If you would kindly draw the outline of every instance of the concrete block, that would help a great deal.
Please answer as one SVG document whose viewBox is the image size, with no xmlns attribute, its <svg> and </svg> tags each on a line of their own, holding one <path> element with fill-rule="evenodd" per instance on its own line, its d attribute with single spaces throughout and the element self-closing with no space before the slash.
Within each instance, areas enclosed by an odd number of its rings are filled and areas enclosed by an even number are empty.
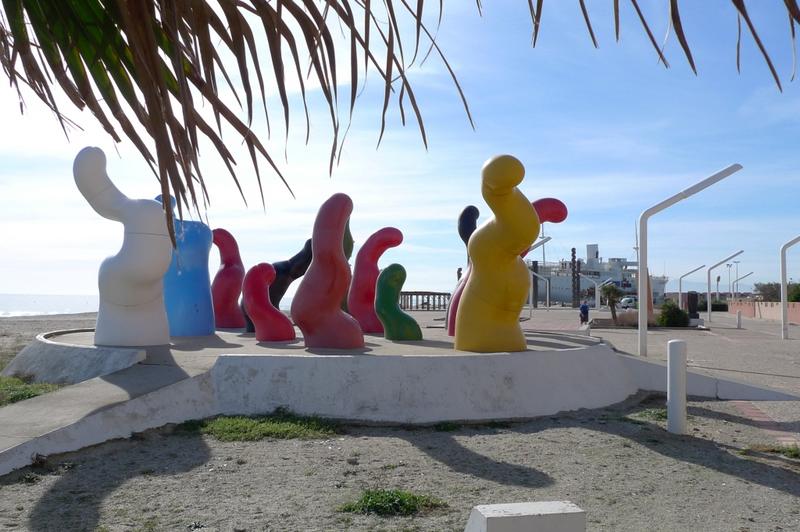
<svg viewBox="0 0 800 532">
<path fill-rule="evenodd" d="M 536 502 L 484 505 L 480 505 L 473 508 L 464 532 L 586 532 L 586 512 L 569 501 L 543 501 Z"/>
<path fill-rule="evenodd" d="M 64 384 L 74 384 L 98 377 L 111 374 L 130 367 L 146 358 L 145 350 L 137 348 L 88 346 L 64 343 L 59 341 L 61 336 L 83 330 L 71 330 L 40 334 L 3 369 L 2 376 L 24 376 L 36 382 L 44 382 Z"/>
</svg>

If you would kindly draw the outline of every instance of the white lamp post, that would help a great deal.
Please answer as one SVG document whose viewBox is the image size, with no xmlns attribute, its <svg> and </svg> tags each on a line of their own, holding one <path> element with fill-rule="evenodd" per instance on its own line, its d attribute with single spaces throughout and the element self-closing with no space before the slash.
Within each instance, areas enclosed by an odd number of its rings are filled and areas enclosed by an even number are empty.
<svg viewBox="0 0 800 532">
<path fill-rule="evenodd" d="M 735 282 L 734 280 L 735 286 L 737 286 L 739 281 L 753 274 L 755 272 L 750 272 L 740 277 L 736 278 Z"/>
<path fill-rule="evenodd" d="M 741 164 L 733 164 L 703 180 L 655 205 L 642 212 L 639 218 L 639 241 L 638 288 L 639 305 L 638 318 L 638 355 L 647 357 L 647 325 L 649 296 L 648 292 L 647 247 L 647 222 L 650 217 L 678 202 L 695 194 L 742 169 Z"/>
<path fill-rule="evenodd" d="M 536 272 L 531 271 L 532 276 L 545 282 L 546 286 L 546 306 L 549 311 L 550 304 L 550 279 L 541 275 Z"/>
<path fill-rule="evenodd" d="M 800 236 L 798 236 L 784 244 L 780 249 L 780 263 L 781 285 L 781 323 L 782 327 L 781 338 L 785 340 L 789 338 L 788 333 L 788 291 L 787 280 L 786 253 L 788 248 L 799 242 L 800 242 Z"/>
<path fill-rule="evenodd" d="M 731 263 L 727 263 L 726 265 L 728 272 L 728 289 L 729 287 L 728 293 L 728 297 L 732 297 L 731 278 L 731 267 L 734 265 Z M 717 297 L 718 299 L 718 294 Z"/>
<path fill-rule="evenodd" d="M 578 274 L 582 277 L 593 283 L 595 286 L 595 309 L 599 310 L 601 305 L 600 292 L 600 288 L 604 285 L 608 283 L 612 279 L 608 279 L 600 283 L 595 281 L 589 277 L 583 274 Z"/>
<path fill-rule="evenodd" d="M 682 310 L 682 279 L 696 272 L 705 267 L 705 264 L 704 264 L 686 273 L 679 277 L 679 288 L 678 292 L 679 306 Z"/>
<path fill-rule="evenodd" d="M 729 256 L 713 265 L 707 269 L 707 320 L 710 324 L 711 320 L 711 310 L 712 306 L 711 291 L 711 271 L 715 268 L 721 265 L 731 259 L 743 253 L 743 250 L 739 250 L 739 251 Z"/>
<path fill-rule="evenodd" d="M 733 262 L 735 266 L 735 278 L 737 278 L 737 279 L 734 283 L 733 288 L 734 291 L 733 294 L 735 298 L 739 291 L 738 285 L 738 277 L 739 277 L 738 270 L 738 265 L 740 261 L 737 260 L 733 261 Z"/>
</svg>

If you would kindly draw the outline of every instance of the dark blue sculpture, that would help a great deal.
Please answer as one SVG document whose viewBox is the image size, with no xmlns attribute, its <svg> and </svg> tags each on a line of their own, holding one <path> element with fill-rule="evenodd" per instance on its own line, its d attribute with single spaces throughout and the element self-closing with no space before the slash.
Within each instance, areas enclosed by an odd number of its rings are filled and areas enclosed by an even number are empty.
<svg viewBox="0 0 800 532">
<path fill-rule="evenodd" d="M 198 336 L 215 334 L 215 324 L 208 265 L 213 236 L 209 227 L 201 222 L 176 220 L 174 222 L 177 245 L 172 257 L 172 261 L 163 281 L 164 287 L 164 299 L 171 336 Z M 173 209 L 176 201 L 171 197 Z M 155 199 L 162 202 L 161 195 Z"/>
</svg>

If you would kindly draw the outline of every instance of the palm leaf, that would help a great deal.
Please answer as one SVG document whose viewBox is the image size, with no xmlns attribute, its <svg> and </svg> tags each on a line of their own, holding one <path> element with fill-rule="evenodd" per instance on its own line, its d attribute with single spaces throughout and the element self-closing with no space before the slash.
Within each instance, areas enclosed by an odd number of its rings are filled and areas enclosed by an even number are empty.
<svg viewBox="0 0 800 532">
<path fill-rule="evenodd" d="M 350 123 L 343 128 L 339 118 L 338 67 L 347 70 L 350 86 L 347 111 L 351 121 L 360 82 L 371 72 L 382 82 L 381 126 L 377 135 L 379 143 L 387 126 L 387 116 L 393 100 L 399 109 L 401 123 L 406 124 L 406 103 L 416 119 L 423 143 L 428 146 L 421 108 L 407 73 L 415 62 L 423 39 L 430 43 L 423 62 L 434 50 L 448 71 L 472 125 L 466 98 L 433 33 L 423 23 L 429 10 L 423 0 L 198 0 L 3 0 L 0 15 L 0 65 L 20 97 L 20 110 L 24 110 L 20 85 L 26 86 L 55 113 L 66 134 L 70 121 L 58 107 L 51 87 L 58 86 L 76 109 L 88 108 L 114 141 L 127 137 L 150 165 L 164 194 L 178 197 L 178 213 L 210 202 L 199 163 L 199 143 L 205 137 L 222 160 L 244 200 L 244 192 L 233 167 L 237 164 L 222 137 L 223 129 L 231 128 L 246 146 L 261 191 L 260 159 L 292 190 L 252 125 L 258 98 L 265 113 L 267 136 L 271 126 L 265 86 L 273 84 L 277 89 L 287 137 L 291 116 L 287 86 L 295 79 L 299 84 L 306 125 L 306 142 L 310 131 L 306 88 L 310 83 L 319 84 L 332 128 L 330 171 L 339 155 Z M 781 80 L 742 0 L 730 0 L 740 25 L 736 51 L 738 69 L 741 46 L 741 20 L 745 23 L 780 90 Z M 670 25 L 692 70 L 697 71 L 678 8 L 679 0 L 667 0 L 670 11 Z M 669 65 L 637 0 L 629 1 L 661 63 Z M 535 47 L 541 26 L 544 0 L 527 0 L 533 28 L 532 42 Z M 795 24 L 800 24 L 800 10 L 796 0 L 785 0 L 794 55 Z M 256 33 L 265 35 L 271 69 L 263 68 L 256 44 Z M 594 47 L 598 45 L 585 0 L 578 4 Z M 195 109 L 198 97 L 208 103 L 216 128 Z M 221 99 L 217 88 L 220 76 L 233 92 L 231 101 Z M 615 37 L 619 40 L 620 0 L 613 0 Z M 339 31 L 350 46 L 336 52 L 334 30 Z M 413 40 L 413 58 L 406 64 L 404 34 Z M 236 66 L 223 64 L 218 48 L 231 53 Z M 438 27 L 442 23 L 443 1 L 434 2 Z M 164 212 L 172 234 L 172 210 Z M 478 13 L 489 7 L 476 0 Z M 234 68 L 239 80 L 233 80 L 228 68 Z"/>
</svg>

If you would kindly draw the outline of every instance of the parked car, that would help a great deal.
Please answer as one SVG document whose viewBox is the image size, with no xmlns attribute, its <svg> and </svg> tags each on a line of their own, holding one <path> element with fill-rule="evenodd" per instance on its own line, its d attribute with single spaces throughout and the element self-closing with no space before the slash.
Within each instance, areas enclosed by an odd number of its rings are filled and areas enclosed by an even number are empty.
<svg viewBox="0 0 800 532">
<path fill-rule="evenodd" d="M 629 309 L 636 308 L 637 300 L 637 296 L 626 296 L 621 299 L 619 305 L 620 309 Z"/>
</svg>

